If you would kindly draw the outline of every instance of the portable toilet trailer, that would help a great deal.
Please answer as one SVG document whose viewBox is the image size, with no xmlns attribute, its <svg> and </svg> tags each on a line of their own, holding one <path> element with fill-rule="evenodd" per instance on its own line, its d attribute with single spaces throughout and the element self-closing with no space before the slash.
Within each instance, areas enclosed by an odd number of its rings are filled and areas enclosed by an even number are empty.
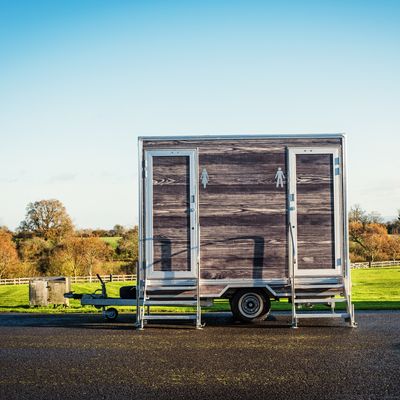
<svg viewBox="0 0 400 400">
<path fill-rule="evenodd" d="M 271 308 L 271 301 L 287 297 L 292 305 L 292 326 L 296 327 L 300 318 L 342 318 L 354 327 L 354 310 L 351 303 L 351 287 L 348 242 L 346 160 L 345 136 L 341 134 L 311 134 L 304 135 L 171 136 L 139 137 L 139 256 L 137 286 L 137 327 L 142 328 L 146 320 L 159 319 L 194 319 L 197 327 L 201 327 L 201 305 L 211 305 L 214 299 L 229 298 L 234 318 L 243 321 L 265 320 Z M 197 311 L 192 314 L 153 315 L 145 313 L 145 309 L 154 305 L 194 306 Z M 324 304 L 330 308 L 326 311 L 310 311 L 305 305 Z M 336 311 L 334 305 L 339 302 L 345 303 L 345 311 Z"/>
</svg>

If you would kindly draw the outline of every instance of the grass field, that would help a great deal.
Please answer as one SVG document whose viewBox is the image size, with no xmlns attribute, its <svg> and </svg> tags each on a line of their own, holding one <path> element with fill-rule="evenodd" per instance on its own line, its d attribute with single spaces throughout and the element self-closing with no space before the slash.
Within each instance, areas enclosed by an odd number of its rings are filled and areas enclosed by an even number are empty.
<svg viewBox="0 0 400 400">
<path fill-rule="evenodd" d="M 115 250 L 117 248 L 119 240 L 122 238 L 120 237 L 101 237 L 101 241 L 102 240 L 108 244 Z"/>
<path fill-rule="evenodd" d="M 400 309 L 400 267 L 390 268 L 384 268 L 379 268 L 352 270 L 353 291 L 353 300 L 356 309 L 360 310 L 371 309 Z M 64 312 L 99 312 L 92 306 L 81 307 L 79 300 L 71 300 L 69 308 L 59 307 L 53 308 L 53 306 L 32 308 L 29 306 L 28 289 L 28 285 L 6 285 L 0 287 L 0 312 L 41 312 L 45 313 Z M 101 286 L 96 283 L 78 283 L 72 285 L 72 290 L 78 293 L 92 293 Z M 119 287 L 134 284 L 134 282 L 113 282 L 106 285 L 109 297 L 119 297 Z M 229 303 L 225 300 L 216 300 L 213 307 L 204 309 L 210 311 L 229 311 Z M 285 301 L 272 303 L 272 310 L 286 310 L 290 309 L 290 305 Z M 154 311 L 166 311 L 177 310 L 171 307 L 156 307 Z M 120 311 L 129 312 L 134 311 L 134 307 L 119 307 Z M 190 310 L 189 306 L 180 310 Z"/>
</svg>

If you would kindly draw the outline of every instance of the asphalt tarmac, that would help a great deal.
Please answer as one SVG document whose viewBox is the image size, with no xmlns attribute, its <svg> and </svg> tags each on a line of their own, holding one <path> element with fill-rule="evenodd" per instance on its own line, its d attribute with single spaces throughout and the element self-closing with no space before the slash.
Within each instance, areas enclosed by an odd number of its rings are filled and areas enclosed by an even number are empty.
<svg viewBox="0 0 400 400">
<path fill-rule="evenodd" d="M 116 323 L 103 322 L 101 315 L 72 315 L 0 314 L 0 400 L 25 399 L 279 399 L 352 399 L 389 400 L 400 399 L 400 311 L 382 311 L 378 312 L 361 312 L 357 314 L 358 328 L 349 328 L 341 321 L 303 320 L 298 330 L 288 328 L 289 315 L 278 315 L 272 320 L 256 325 L 234 324 L 229 313 L 206 314 L 204 319 L 207 325 L 202 331 L 184 324 L 171 327 L 149 324 L 144 331 L 135 331 L 133 327 L 134 316 L 122 315 Z"/>
</svg>

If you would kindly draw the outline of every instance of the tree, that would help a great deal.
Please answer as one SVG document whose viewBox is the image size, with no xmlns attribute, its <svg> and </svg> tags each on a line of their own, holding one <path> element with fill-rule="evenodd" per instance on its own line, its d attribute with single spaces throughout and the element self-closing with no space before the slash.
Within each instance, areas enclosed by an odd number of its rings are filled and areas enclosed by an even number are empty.
<svg viewBox="0 0 400 400">
<path fill-rule="evenodd" d="M 110 232 L 111 234 L 112 232 L 112 236 L 121 237 L 126 233 L 126 231 L 125 227 L 119 224 L 116 224 Z"/>
<path fill-rule="evenodd" d="M 58 200 L 54 199 L 43 200 L 28 204 L 25 220 L 21 222 L 19 229 L 20 232 L 26 232 L 36 236 L 51 240 L 55 242 L 59 242 L 73 232 L 73 225 L 71 219 L 62 203 Z"/>
<path fill-rule="evenodd" d="M 51 255 L 50 260 L 50 270 L 52 274 L 59 275 L 70 275 L 77 276 L 83 274 L 83 269 L 84 261 L 83 263 L 84 243 L 84 238 L 73 237 L 69 237 L 63 241 L 60 245 L 55 248 Z"/>
<path fill-rule="evenodd" d="M 387 245 L 386 252 L 388 255 L 393 261 L 400 260 L 400 236 L 398 235 L 389 235 Z"/>
<path fill-rule="evenodd" d="M 50 262 L 51 267 L 50 269 L 52 273 L 69 275 L 71 274 L 75 276 L 83 274 L 91 276 L 93 274 L 95 267 L 97 267 L 110 258 L 112 251 L 108 245 L 102 240 L 96 237 L 85 238 L 71 237 L 63 241 L 52 254 Z"/>
<path fill-rule="evenodd" d="M 12 235 L 14 233 L 6 226 L 0 226 L 0 231 L 3 231 L 8 233 Z"/>
<path fill-rule="evenodd" d="M 371 264 L 378 257 L 385 258 L 385 251 L 387 247 L 388 236 L 386 227 L 383 224 L 383 220 L 380 214 L 376 212 L 368 213 L 357 204 L 352 206 L 349 212 L 349 228 L 350 238 L 353 243 L 350 243 L 351 255 L 352 259 L 359 261 L 359 258 L 367 260 Z"/>
<path fill-rule="evenodd" d="M 398 211 L 398 216 L 392 221 L 387 224 L 388 233 L 393 234 L 400 234 L 400 208 Z"/>
<path fill-rule="evenodd" d="M 33 237 L 33 238 L 22 240 L 19 243 L 18 250 L 22 259 L 25 263 L 30 265 L 34 267 L 38 273 L 42 274 L 46 274 L 48 272 L 50 260 L 49 260 L 54 247 L 52 243 L 49 241 L 39 237 Z"/>
<path fill-rule="evenodd" d="M 95 237 L 108 237 L 109 235 L 109 231 L 104 229 L 94 229 L 96 230 L 92 230 L 92 235 Z"/>
<path fill-rule="evenodd" d="M 383 223 L 383 218 L 378 212 L 374 211 L 367 213 L 364 209 L 363 210 L 359 204 L 354 204 L 351 208 L 349 212 L 349 222 L 359 222 L 363 224 L 368 224 L 372 223 L 381 224 Z"/>
<path fill-rule="evenodd" d="M 370 266 L 379 254 L 385 253 L 384 252 L 387 247 L 388 235 L 385 226 L 375 223 L 362 223 L 362 222 L 352 220 L 349 225 L 349 229 L 350 239 L 358 245 L 361 252 L 369 263 Z"/>
<path fill-rule="evenodd" d="M 85 238 L 85 244 L 84 263 L 85 273 L 91 276 L 93 272 L 94 267 L 103 262 L 109 260 L 112 254 L 112 249 L 102 240 L 98 238 Z"/>
<path fill-rule="evenodd" d="M 17 265 L 19 260 L 18 255 L 15 244 L 12 240 L 12 235 L 4 229 L 0 229 L 0 278 L 3 278 L 9 276 Z"/>
<path fill-rule="evenodd" d="M 363 210 L 359 204 L 355 204 L 350 208 L 349 215 L 349 222 L 355 222 L 366 223 L 367 221 L 367 214 L 365 210 Z"/>
<path fill-rule="evenodd" d="M 124 233 L 121 239 L 119 240 L 118 245 L 116 250 L 118 254 L 125 258 L 132 260 L 134 262 L 136 262 L 138 258 L 138 229 L 136 225 L 134 228 Z"/>
</svg>

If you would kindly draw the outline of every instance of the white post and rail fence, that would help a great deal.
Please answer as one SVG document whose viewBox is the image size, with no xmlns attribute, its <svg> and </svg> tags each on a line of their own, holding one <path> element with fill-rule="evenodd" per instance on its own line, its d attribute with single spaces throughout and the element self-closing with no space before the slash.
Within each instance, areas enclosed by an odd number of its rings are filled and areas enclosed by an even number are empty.
<svg viewBox="0 0 400 400">
<path fill-rule="evenodd" d="M 113 282 L 119 282 L 136 281 L 136 274 L 123 274 L 119 275 L 113 274 L 107 275 L 100 275 L 102 279 L 106 282 L 112 281 Z M 21 277 L 19 278 L 0 279 L 0 285 L 13 285 L 28 284 L 30 280 L 39 277 Z M 70 283 L 84 283 L 99 282 L 95 274 L 91 276 L 74 276 L 70 277 Z"/>
<path fill-rule="evenodd" d="M 112 281 L 113 282 L 121 282 L 136 281 L 136 274 L 110 274 L 108 275 L 101 275 L 101 278 L 106 282 Z M 20 277 L 18 278 L 12 278 L 0 279 L 0 285 L 13 285 L 28 284 L 33 277 Z M 94 274 L 90 276 L 74 276 L 70 277 L 70 283 L 86 283 L 97 282 L 97 278 Z M 381 267 L 400 266 L 400 260 L 396 260 L 394 261 L 382 261 L 372 262 L 371 267 Z M 351 266 L 352 269 L 361 269 L 370 267 L 368 262 L 359 262 L 357 263 L 352 263 Z"/>
</svg>

